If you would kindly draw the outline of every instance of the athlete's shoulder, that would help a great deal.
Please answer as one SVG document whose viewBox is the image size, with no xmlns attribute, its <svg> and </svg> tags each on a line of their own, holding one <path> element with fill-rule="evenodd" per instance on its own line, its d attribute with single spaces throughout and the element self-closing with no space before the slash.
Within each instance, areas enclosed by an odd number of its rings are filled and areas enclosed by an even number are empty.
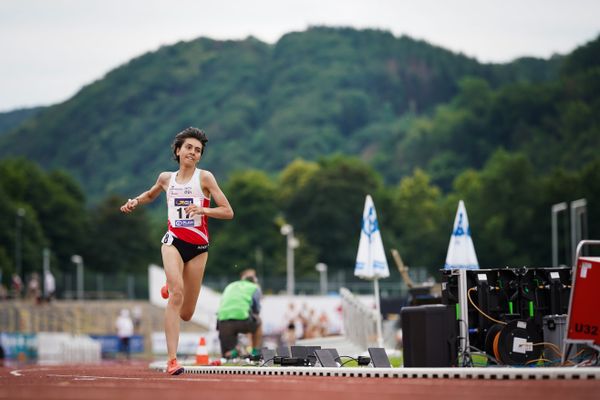
<svg viewBox="0 0 600 400">
<path fill-rule="evenodd" d="M 202 170 L 199 170 L 201 174 L 202 179 L 209 179 L 214 180 L 215 178 L 212 172 L 208 171 L 210 170 L 200 169 Z"/>
<path fill-rule="evenodd" d="M 168 171 L 164 171 L 159 174 L 159 179 L 170 179 L 173 173 L 174 172 Z"/>
<path fill-rule="evenodd" d="M 173 173 L 174 172 L 164 171 L 159 174 L 157 181 L 159 183 L 162 185 L 168 185 L 169 182 Z"/>
</svg>

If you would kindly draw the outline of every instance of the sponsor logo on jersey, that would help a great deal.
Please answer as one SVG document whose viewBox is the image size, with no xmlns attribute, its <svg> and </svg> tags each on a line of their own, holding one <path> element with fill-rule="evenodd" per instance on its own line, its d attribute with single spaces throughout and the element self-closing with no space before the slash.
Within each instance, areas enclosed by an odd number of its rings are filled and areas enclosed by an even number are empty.
<svg viewBox="0 0 600 400">
<path fill-rule="evenodd" d="M 174 201 L 174 205 L 177 207 L 183 207 L 188 206 L 193 204 L 193 199 L 191 198 L 175 198 Z"/>
<path fill-rule="evenodd" d="M 175 220 L 175 227 L 193 227 L 194 225 L 194 221 L 193 219 L 189 219 L 187 220 Z"/>
</svg>

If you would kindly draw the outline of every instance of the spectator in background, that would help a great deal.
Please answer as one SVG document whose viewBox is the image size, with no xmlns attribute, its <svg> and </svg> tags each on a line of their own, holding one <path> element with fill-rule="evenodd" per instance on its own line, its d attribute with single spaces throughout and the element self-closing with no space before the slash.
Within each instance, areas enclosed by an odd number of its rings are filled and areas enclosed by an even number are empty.
<svg viewBox="0 0 600 400">
<path fill-rule="evenodd" d="M 134 326 L 128 309 L 122 309 L 116 321 L 115 325 L 117 330 L 117 334 L 119 338 L 120 352 L 124 354 L 127 359 L 130 359 L 130 340 L 134 333 Z"/>
<path fill-rule="evenodd" d="M 316 338 L 321 336 L 321 332 L 319 328 L 319 324 L 317 316 L 314 308 L 310 308 L 307 313 L 305 317 L 306 324 L 306 328 L 304 337 L 308 339 L 312 338 Z"/>
<path fill-rule="evenodd" d="M 12 274 L 11 283 L 11 288 L 13 292 L 13 297 L 16 299 L 20 299 L 21 297 L 22 292 L 23 288 L 23 282 L 18 274 L 14 273 Z"/>
<path fill-rule="evenodd" d="M 309 335 L 310 327 L 310 309 L 304 301 L 301 306 L 299 311 L 298 318 L 301 323 L 296 325 L 297 333 L 297 338 L 302 339 L 307 338 L 307 335 Z M 298 325 L 302 328 L 298 331 Z"/>
<path fill-rule="evenodd" d="M 0 300 L 6 300 L 8 297 L 8 291 L 5 285 L 1 283 L 0 284 Z"/>
<path fill-rule="evenodd" d="M 45 272 L 44 277 L 44 288 L 45 300 L 49 303 L 54 297 L 56 289 L 55 279 L 54 276 L 50 270 L 49 269 Z"/>
<path fill-rule="evenodd" d="M 132 317 L 134 326 L 134 330 L 136 333 L 140 333 L 140 329 L 142 317 L 142 309 L 139 305 L 135 305 L 132 311 Z"/>
<path fill-rule="evenodd" d="M 283 319 L 285 325 L 282 330 L 282 338 L 283 342 L 289 346 L 294 345 L 297 337 L 296 334 L 297 331 L 296 328 L 298 317 L 298 313 L 295 309 L 295 306 L 293 302 L 288 302 L 288 308 L 284 314 Z"/>
<path fill-rule="evenodd" d="M 320 315 L 318 320 L 319 334 L 323 337 L 328 335 L 329 333 L 329 318 L 326 312 L 322 311 Z"/>
<path fill-rule="evenodd" d="M 39 303 L 41 299 L 41 288 L 39 276 L 36 272 L 31 274 L 27 284 L 27 298 L 34 301 L 35 303 Z"/>
</svg>

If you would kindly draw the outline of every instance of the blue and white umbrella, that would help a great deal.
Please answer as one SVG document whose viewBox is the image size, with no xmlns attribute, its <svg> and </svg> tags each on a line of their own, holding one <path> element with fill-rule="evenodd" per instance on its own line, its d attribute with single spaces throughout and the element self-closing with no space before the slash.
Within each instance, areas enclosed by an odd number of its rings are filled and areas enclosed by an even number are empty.
<svg viewBox="0 0 600 400">
<path fill-rule="evenodd" d="M 469 222 L 464 202 L 460 199 L 454 223 L 453 230 L 450 240 L 444 269 L 479 269 L 478 259 L 476 255 L 470 230 Z"/>
<path fill-rule="evenodd" d="M 377 331 L 377 339 L 379 347 L 383 347 L 383 341 L 381 319 L 378 278 L 389 278 L 389 269 L 384 249 L 374 204 L 370 195 L 367 195 L 365 201 L 362 220 L 362 224 L 356 261 L 354 275 L 364 279 L 373 280 L 376 305 Z"/>
<path fill-rule="evenodd" d="M 354 275 L 369 280 L 389 277 L 389 269 L 384 249 L 374 204 L 370 195 L 367 195 L 365 202 L 362 220 L 362 225 L 355 267 Z"/>
<path fill-rule="evenodd" d="M 460 337 L 462 337 L 461 346 L 461 351 L 465 352 L 469 350 L 468 317 L 467 288 L 467 270 L 472 269 L 479 269 L 479 266 L 472 239 L 466 209 L 463 201 L 460 199 L 451 236 L 444 268 L 450 270 L 455 270 L 458 275 L 458 301 L 460 312 L 460 320 L 464 322 L 459 324 Z"/>
</svg>

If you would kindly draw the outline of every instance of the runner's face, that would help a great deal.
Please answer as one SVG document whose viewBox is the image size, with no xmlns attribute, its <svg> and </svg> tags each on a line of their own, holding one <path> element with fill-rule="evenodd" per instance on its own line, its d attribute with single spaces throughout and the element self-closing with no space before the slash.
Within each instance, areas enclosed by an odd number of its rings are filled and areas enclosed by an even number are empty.
<svg viewBox="0 0 600 400">
<path fill-rule="evenodd" d="M 200 160 L 201 156 L 202 145 L 200 141 L 194 138 L 187 138 L 184 142 L 180 149 L 178 149 L 177 154 L 179 157 L 179 164 L 190 164 L 195 165 Z"/>
</svg>

